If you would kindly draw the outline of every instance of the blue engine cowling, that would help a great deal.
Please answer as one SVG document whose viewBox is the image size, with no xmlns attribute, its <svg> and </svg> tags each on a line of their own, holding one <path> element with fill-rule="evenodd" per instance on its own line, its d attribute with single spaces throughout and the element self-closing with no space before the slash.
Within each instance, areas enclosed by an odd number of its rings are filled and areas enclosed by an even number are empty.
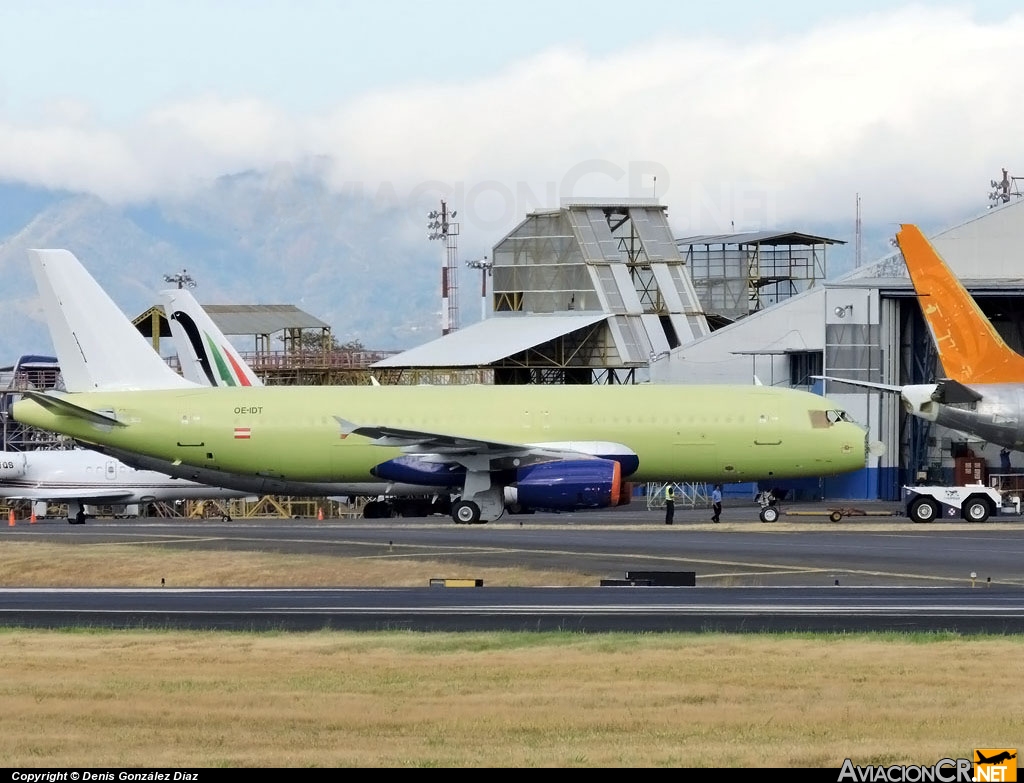
<svg viewBox="0 0 1024 783">
<path fill-rule="evenodd" d="M 517 469 L 514 484 L 514 501 L 523 508 L 556 510 L 565 511 L 590 508 L 603 508 L 620 504 L 620 496 L 623 486 L 620 462 L 604 459 L 585 460 L 560 460 L 529 465 Z"/>
<path fill-rule="evenodd" d="M 435 487 L 461 487 L 465 479 L 465 468 L 447 463 L 430 462 L 415 456 L 402 456 L 379 464 L 370 471 L 372 475 L 383 480 L 401 483 L 418 484 Z"/>
</svg>

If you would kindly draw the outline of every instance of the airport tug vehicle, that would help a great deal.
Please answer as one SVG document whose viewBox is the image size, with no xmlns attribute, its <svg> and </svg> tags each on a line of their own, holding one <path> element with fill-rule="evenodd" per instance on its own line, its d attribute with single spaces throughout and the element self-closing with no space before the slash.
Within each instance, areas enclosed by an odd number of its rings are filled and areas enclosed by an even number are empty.
<svg viewBox="0 0 1024 783">
<path fill-rule="evenodd" d="M 908 518 L 917 523 L 930 523 L 940 518 L 949 519 L 961 519 L 973 522 L 984 522 L 995 514 L 1020 514 L 1020 498 L 1009 497 L 992 487 L 976 484 L 960 486 L 903 486 L 903 497 Z"/>
</svg>

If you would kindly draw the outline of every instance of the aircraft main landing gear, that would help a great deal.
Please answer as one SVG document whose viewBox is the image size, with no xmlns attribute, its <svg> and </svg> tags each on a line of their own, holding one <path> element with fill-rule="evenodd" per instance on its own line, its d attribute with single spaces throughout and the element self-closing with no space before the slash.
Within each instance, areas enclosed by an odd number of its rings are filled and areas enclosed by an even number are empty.
<svg viewBox="0 0 1024 783">
<path fill-rule="evenodd" d="M 458 524 L 479 524 L 498 520 L 505 511 L 503 487 L 492 485 L 490 470 L 469 470 L 466 475 L 462 495 L 451 507 L 451 518 Z"/>
<path fill-rule="evenodd" d="M 460 500 L 453 504 L 451 514 L 454 521 L 458 524 L 477 524 L 480 522 L 481 512 L 480 507 L 474 502 Z"/>
</svg>

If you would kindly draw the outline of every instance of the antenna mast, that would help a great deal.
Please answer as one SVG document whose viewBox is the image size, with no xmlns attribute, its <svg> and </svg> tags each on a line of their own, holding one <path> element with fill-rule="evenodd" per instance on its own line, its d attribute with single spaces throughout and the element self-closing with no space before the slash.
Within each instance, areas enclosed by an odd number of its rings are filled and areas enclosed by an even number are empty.
<svg viewBox="0 0 1024 783">
<path fill-rule="evenodd" d="M 855 227 L 855 268 L 859 268 L 862 263 L 862 229 L 861 206 L 861 199 L 858 192 L 856 198 Z"/>
</svg>

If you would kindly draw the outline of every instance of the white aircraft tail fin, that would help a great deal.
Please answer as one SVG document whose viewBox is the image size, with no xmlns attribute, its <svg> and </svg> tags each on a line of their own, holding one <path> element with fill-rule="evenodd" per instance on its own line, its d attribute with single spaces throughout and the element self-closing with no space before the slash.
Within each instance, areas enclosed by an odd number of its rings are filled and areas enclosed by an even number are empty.
<svg viewBox="0 0 1024 783">
<path fill-rule="evenodd" d="M 65 387 L 70 392 L 109 390 L 166 389 L 193 385 L 171 369 L 71 252 L 61 249 L 30 250 L 31 267 L 42 302 L 44 313 L 58 359 Z"/>
<path fill-rule="evenodd" d="M 185 378 L 202 386 L 263 386 L 262 382 L 191 294 L 185 289 L 161 290 L 160 295 L 175 343 Z"/>
</svg>

